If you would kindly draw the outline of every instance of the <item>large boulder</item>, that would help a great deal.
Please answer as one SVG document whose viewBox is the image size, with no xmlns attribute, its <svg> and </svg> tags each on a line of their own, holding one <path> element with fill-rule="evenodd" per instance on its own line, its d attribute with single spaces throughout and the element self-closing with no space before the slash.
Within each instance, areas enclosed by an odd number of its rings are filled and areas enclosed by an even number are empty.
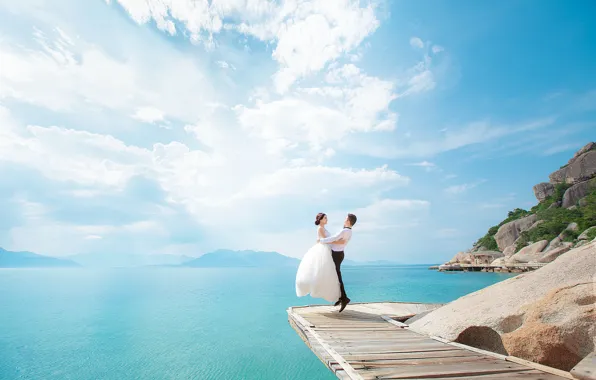
<svg viewBox="0 0 596 380">
<path fill-rule="evenodd" d="M 573 243 L 569 242 L 562 242 L 560 246 L 551 250 L 543 252 L 541 257 L 536 261 L 539 263 L 548 263 L 553 261 L 558 258 L 562 254 L 567 252 L 573 247 Z"/>
<path fill-rule="evenodd" d="M 546 198 L 554 194 L 554 190 L 555 190 L 554 186 L 550 183 L 548 182 L 544 182 L 546 183 L 540 183 L 532 187 L 536 198 L 540 202 L 544 201 Z"/>
<path fill-rule="evenodd" d="M 593 350 L 594 344 L 593 337 L 596 332 L 596 312 L 594 308 L 596 297 L 593 292 L 594 283 L 583 283 L 551 290 L 547 295 L 533 303 L 525 306 L 520 310 L 524 315 L 523 325 L 514 331 L 502 335 L 502 343 L 508 353 L 513 356 L 525 358 L 530 358 L 535 362 L 568 371 L 570 370 L 590 352 L 585 352 L 585 347 L 591 344 Z M 565 307 L 564 313 L 558 308 Z"/>
<path fill-rule="evenodd" d="M 551 240 L 547 246 L 543 251 L 546 252 L 548 252 L 554 249 L 556 249 L 562 246 L 563 240 L 562 241 L 563 237 L 560 235 Z"/>
<path fill-rule="evenodd" d="M 505 224 L 500 227 L 495 235 L 495 239 L 497 243 L 499 250 L 502 251 L 506 248 L 514 243 L 520 235 L 523 232 L 529 229 L 536 221 L 538 217 L 534 214 L 509 222 Z"/>
<path fill-rule="evenodd" d="M 549 243 L 546 239 L 541 241 L 537 242 L 523 248 L 515 254 L 510 258 L 512 262 L 523 263 L 528 263 L 533 261 L 535 262 L 539 260 L 543 256 L 542 252 Z"/>
<path fill-rule="evenodd" d="M 563 183 L 574 184 L 591 178 L 596 176 L 596 151 L 593 146 L 590 150 L 585 152 L 578 156 L 571 159 L 568 165 L 550 174 L 549 177 L 550 182 L 554 184 Z"/>
<path fill-rule="evenodd" d="M 452 259 L 447 262 L 447 264 L 453 264 L 457 263 L 462 264 L 471 264 L 473 259 L 472 255 L 470 253 L 466 252 L 458 252 Z"/>
<path fill-rule="evenodd" d="M 433 311 L 410 325 L 413 330 L 496 352 L 515 356 L 568 371 L 595 348 L 594 338 L 596 331 L 596 295 L 593 290 L 596 285 L 596 241 L 579 248 L 575 249 L 561 255 L 553 262 L 533 272 L 525 273 L 467 295 Z"/>
<path fill-rule="evenodd" d="M 562 201 L 562 207 L 569 208 L 575 205 L 579 200 L 587 195 L 596 189 L 596 178 L 575 184 L 565 191 Z"/>
<path fill-rule="evenodd" d="M 491 263 L 490 265 L 493 266 L 502 266 L 506 265 L 506 258 L 504 257 L 500 258 L 498 258 Z"/>
<path fill-rule="evenodd" d="M 507 247 L 503 250 L 503 254 L 507 257 L 508 257 L 512 256 L 515 252 L 516 250 L 516 246 L 517 245 L 513 244 Z"/>
<path fill-rule="evenodd" d="M 596 149 L 596 144 L 595 142 L 591 142 L 587 144 L 575 153 L 573 157 L 568 161 L 568 165 L 574 162 L 577 158 L 585 153 Z"/>
</svg>

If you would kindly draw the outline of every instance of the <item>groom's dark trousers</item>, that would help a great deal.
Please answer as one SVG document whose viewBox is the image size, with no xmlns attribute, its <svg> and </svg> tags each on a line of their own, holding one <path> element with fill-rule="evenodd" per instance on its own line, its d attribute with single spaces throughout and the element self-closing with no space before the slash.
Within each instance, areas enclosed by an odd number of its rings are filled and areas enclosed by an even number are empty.
<svg viewBox="0 0 596 380">
<path fill-rule="evenodd" d="M 347 297 L 344 286 L 342 278 L 341 269 L 340 269 L 342 261 L 344 260 L 344 251 L 332 251 L 332 256 L 335 266 L 337 275 L 339 280 L 341 292 L 341 300 L 346 299 Z"/>
</svg>

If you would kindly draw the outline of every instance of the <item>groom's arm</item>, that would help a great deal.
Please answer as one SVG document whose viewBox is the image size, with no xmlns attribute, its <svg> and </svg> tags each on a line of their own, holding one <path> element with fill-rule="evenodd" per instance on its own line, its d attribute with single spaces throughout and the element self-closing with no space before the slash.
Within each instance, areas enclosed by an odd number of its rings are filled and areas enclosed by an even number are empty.
<svg viewBox="0 0 596 380">
<path fill-rule="evenodd" d="M 320 239 L 319 242 L 322 243 L 326 244 L 336 242 L 342 239 L 344 234 L 344 229 L 337 234 L 333 236 L 331 236 L 327 238 Z"/>
</svg>

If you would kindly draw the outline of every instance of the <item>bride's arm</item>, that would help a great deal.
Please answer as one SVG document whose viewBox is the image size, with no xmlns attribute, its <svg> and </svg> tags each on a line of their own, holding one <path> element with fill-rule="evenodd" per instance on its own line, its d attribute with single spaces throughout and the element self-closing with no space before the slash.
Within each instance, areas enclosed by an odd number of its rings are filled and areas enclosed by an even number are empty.
<svg viewBox="0 0 596 380">
<path fill-rule="evenodd" d="M 331 236 L 327 238 L 320 238 L 319 242 L 322 243 L 326 244 L 330 243 L 337 242 L 343 238 L 344 231 L 342 230 L 337 234 L 333 236 Z"/>
</svg>

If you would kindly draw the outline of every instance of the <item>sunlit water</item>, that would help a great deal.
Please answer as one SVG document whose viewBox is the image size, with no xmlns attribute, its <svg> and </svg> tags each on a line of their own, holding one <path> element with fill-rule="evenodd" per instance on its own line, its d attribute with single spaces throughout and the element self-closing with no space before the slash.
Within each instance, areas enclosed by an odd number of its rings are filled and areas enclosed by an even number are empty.
<svg viewBox="0 0 596 380">
<path fill-rule="evenodd" d="M 80 269 L 0 269 L 0 379 L 331 379 L 335 378 L 304 344 L 288 324 L 286 310 L 288 306 L 321 303 L 311 298 L 296 298 L 294 291 L 295 269 L 229 269 L 144 268 L 102 270 Z M 424 266 L 344 268 L 343 272 L 348 294 L 353 302 L 384 301 L 446 302 L 510 277 L 505 274 L 483 273 L 440 273 L 429 270 Z"/>
</svg>

